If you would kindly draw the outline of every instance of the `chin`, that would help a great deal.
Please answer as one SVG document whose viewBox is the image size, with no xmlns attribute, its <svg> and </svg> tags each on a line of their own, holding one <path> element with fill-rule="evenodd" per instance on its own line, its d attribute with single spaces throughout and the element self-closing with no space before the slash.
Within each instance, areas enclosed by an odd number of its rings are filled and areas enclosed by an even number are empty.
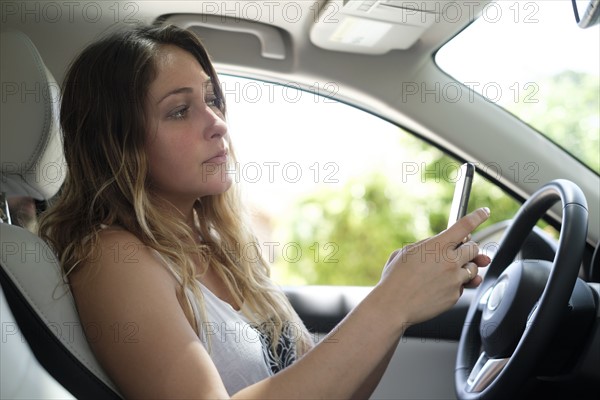
<svg viewBox="0 0 600 400">
<path fill-rule="evenodd" d="M 223 172 L 214 176 L 210 179 L 203 183 L 202 192 L 203 196 L 212 195 L 216 195 L 221 194 L 225 192 L 231 188 L 233 181 L 230 175 L 226 173 L 225 169 L 223 169 Z"/>
<path fill-rule="evenodd" d="M 232 184 L 232 176 L 228 172 L 227 164 L 223 164 L 215 165 L 213 164 L 204 169 L 202 180 L 202 192 L 206 195 L 219 194 L 228 190 Z"/>
</svg>

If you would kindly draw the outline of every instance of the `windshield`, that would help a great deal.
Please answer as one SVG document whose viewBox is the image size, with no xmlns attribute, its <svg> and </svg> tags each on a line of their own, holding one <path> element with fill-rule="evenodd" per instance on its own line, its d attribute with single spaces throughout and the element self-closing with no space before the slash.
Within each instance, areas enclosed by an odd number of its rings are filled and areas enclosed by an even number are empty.
<svg viewBox="0 0 600 400">
<path fill-rule="evenodd" d="M 441 68 L 467 86 L 520 118 L 572 154 L 595 172 L 600 174 L 600 90 L 599 86 L 600 56 L 600 34 L 598 25 L 583 30 L 576 25 L 571 1 L 547 1 L 502 1 L 489 4 L 484 8 L 481 16 L 462 32 L 440 49 L 436 56 L 436 61 Z"/>
</svg>

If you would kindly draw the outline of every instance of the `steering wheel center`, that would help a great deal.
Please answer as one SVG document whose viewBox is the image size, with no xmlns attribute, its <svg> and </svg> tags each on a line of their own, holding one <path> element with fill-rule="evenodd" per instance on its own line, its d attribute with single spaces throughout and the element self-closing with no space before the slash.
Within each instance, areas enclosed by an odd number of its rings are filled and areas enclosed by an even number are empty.
<svg viewBox="0 0 600 400">
<path fill-rule="evenodd" d="M 492 287 L 486 305 L 483 310 L 480 331 L 483 347 L 489 358 L 505 358 L 511 355 L 523 333 L 529 314 L 544 290 L 552 265 L 549 261 L 536 260 L 534 261 L 517 261 L 511 264 L 500 276 Z"/>
</svg>

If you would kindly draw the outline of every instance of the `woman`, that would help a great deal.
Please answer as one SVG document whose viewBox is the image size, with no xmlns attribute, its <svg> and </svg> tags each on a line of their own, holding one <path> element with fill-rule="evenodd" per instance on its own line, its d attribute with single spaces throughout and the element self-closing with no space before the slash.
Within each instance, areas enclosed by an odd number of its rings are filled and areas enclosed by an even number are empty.
<svg viewBox="0 0 600 400">
<path fill-rule="evenodd" d="M 64 83 L 61 117 L 69 173 L 59 199 L 44 216 L 39 231 L 57 252 L 72 290 L 84 328 L 94 326 L 94 332 L 86 331 L 91 347 L 109 375 L 126 397 L 212 398 L 239 397 L 251 398 L 368 397 L 376 386 L 405 328 L 430 318 L 454 305 L 465 286 L 477 286 L 481 281 L 476 272 L 490 260 L 470 241 L 457 248 L 457 244 L 488 217 L 488 209 L 479 209 L 439 235 L 392 254 L 379 283 L 364 301 L 337 327 L 333 337 L 314 346 L 307 331 L 281 291 L 269 280 L 269 267 L 258 251 L 249 255 L 244 244 L 257 242 L 245 223 L 243 209 L 226 167 L 236 163 L 225 120 L 225 105 L 219 81 L 204 48 L 192 33 L 173 27 L 143 27 L 112 34 L 86 48 L 72 64 Z M 234 251 L 244 246 L 244 256 Z"/>
</svg>

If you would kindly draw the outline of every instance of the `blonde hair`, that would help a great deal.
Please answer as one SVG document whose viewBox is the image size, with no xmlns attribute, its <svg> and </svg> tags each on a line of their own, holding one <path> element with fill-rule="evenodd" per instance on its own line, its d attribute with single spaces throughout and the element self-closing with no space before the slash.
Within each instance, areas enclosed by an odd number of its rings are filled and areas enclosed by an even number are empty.
<svg viewBox="0 0 600 400">
<path fill-rule="evenodd" d="M 283 292 L 271 282 L 268 264 L 257 246 L 244 246 L 258 241 L 248 226 L 237 189 L 234 185 L 224 193 L 199 199 L 194 206 L 203 243 L 197 246 L 192 229 L 182 220 L 166 217 L 170 205 L 153 195 L 149 187 L 147 159 L 144 149 L 147 126 L 144 107 L 150 83 L 156 78 L 155 58 L 161 45 L 176 45 L 192 54 L 212 80 L 216 97 L 221 100 L 220 107 L 225 116 L 225 103 L 218 77 L 202 44 L 191 32 L 171 26 L 161 27 L 147 26 L 113 33 L 87 47 L 71 65 L 64 83 L 61 108 L 61 125 L 63 132 L 63 143 L 68 171 L 61 193 L 41 219 L 40 234 L 56 251 L 65 275 L 75 268 L 82 268 L 97 256 L 99 235 L 102 225 L 118 225 L 135 235 L 143 244 L 156 251 L 173 266 L 181 284 L 181 291 L 190 288 L 202 306 L 204 298 L 197 284 L 194 258 L 200 256 L 208 268 L 213 268 L 229 290 L 235 302 L 242 305 L 250 321 L 262 327 L 272 340 L 271 350 L 274 354 L 282 332 L 292 324 L 300 334 L 294 336 L 299 356 L 311 347 L 310 336 Z M 185 295 L 186 315 L 192 315 L 190 302 Z M 230 158 L 235 166 L 235 155 L 230 143 Z M 244 247 L 244 256 L 239 253 L 240 246 Z"/>
</svg>

